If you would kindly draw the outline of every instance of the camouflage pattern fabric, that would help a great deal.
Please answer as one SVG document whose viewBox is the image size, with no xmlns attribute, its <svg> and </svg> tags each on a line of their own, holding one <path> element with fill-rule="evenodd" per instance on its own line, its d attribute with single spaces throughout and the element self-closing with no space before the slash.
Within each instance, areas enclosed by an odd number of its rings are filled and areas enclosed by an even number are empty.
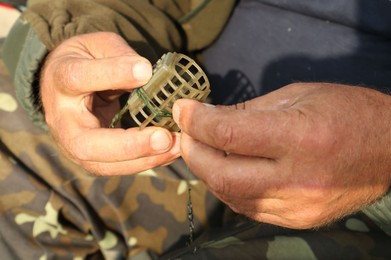
<svg viewBox="0 0 391 260">
<path fill-rule="evenodd" d="M 93 177 L 62 156 L 49 135 L 35 127 L 17 103 L 4 65 L 0 60 L 0 259 L 152 259 L 358 259 L 391 259 L 391 239 L 363 214 L 356 214 L 327 227 L 316 230 L 293 230 L 254 222 L 233 213 L 222 205 L 210 194 L 202 183 L 192 178 L 192 199 L 197 239 L 192 245 L 186 246 L 188 233 L 187 210 L 187 187 L 184 179 L 189 177 L 189 172 L 180 160 L 172 166 L 145 171 L 136 175 L 121 177 Z M 220 214 L 225 208 L 225 215 Z"/>
<path fill-rule="evenodd" d="M 210 260 L 217 259 L 293 259 L 301 260 L 306 259 L 391 259 L 391 238 L 381 230 L 367 217 L 360 213 L 344 219 L 332 225 L 315 230 L 294 230 L 251 221 L 238 216 L 234 217 L 239 219 L 219 230 L 210 231 L 193 244 L 190 248 L 180 250 L 167 255 L 162 259 L 206 259 Z"/>
</svg>

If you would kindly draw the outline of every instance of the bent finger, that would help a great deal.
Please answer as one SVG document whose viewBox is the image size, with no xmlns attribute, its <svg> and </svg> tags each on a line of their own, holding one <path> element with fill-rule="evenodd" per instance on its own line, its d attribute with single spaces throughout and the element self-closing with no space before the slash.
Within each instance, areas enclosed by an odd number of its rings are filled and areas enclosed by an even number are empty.
<svg viewBox="0 0 391 260">
<path fill-rule="evenodd" d="M 80 165 L 90 173 L 97 176 L 114 176 L 135 174 L 144 171 L 157 167 L 169 164 L 173 162 L 178 158 L 179 154 L 175 153 L 165 153 L 163 154 L 146 157 L 133 160 L 117 162 L 82 162 Z"/>
<path fill-rule="evenodd" d="M 177 155 L 179 154 L 179 144 L 176 136 L 172 134 L 166 129 L 155 127 L 148 127 L 141 130 L 138 128 L 123 129 L 93 128 L 77 128 L 71 126 L 71 121 L 68 120 L 68 130 L 62 132 L 62 137 L 59 138 L 66 151 L 74 158 L 79 161 L 112 162 L 116 162 L 132 160 L 148 156 L 166 153 L 168 152 Z"/>
<path fill-rule="evenodd" d="M 210 190 L 219 195 L 219 197 L 228 200 L 237 197 L 244 199 L 251 199 L 273 197 L 279 187 L 280 179 L 276 173 L 276 167 L 278 167 L 275 162 L 267 159 L 230 154 L 227 156 L 225 152 L 218 150 L 194 140 L 184 132 L 181 137 L 181 154 L 186 163 L 192 171 L 197 176 L 206 183 Z"/>
<path fill-rule="evenodd" d="M 218 149 L 238 154 L 256 156 L 277 159 L 289 151 L 298 141 L 303 127 L 305 127 L 300 120 L 291 113 L 284 110 L 228 110 L 207 106 L 192 100 L 178 100 L 174 105 L 174 118 L 184 132 L 203 143 Z"/>
</svg>

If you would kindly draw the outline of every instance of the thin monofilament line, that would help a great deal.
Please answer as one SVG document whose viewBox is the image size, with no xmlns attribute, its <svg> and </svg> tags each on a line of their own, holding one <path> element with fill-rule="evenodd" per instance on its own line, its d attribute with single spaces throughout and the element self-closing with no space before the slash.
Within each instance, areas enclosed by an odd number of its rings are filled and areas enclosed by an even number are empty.
<svg viewBox="0 0 391 260">
<path fill-rule="evenodd" d="M 195 230 L 194 221 L 194 217 L 192 204 L 191 195 L 191 191 L 190 174 L 190 170 L 187 166 L 187 175 L 186 182 L 188 190 L 187 195 L 188 195 L 187 202 L 187 207 L 188 223 L 189 229 L 188 246 L 192 246 L 191 245 L 193 242 L 194 228 Z"/>
<path fill-rule="evenodd" d="M 195 229 L 194 222 L 193 206 L 192 205 L 191 194 L 190 171 L 190 170 L 187 166 L 187 175 L 188 175 L 186 179 L 187 189 L 187 193 L 188 197 L 187 202 L 187 213 L 189 229 L 188 246 L 189 246 L 193 243 L 194 229 Z M 167 117 L 173 118 L 172 117 L 172 113 L 163 110 L 155 104 L 147 94 L 144 89 L 140 88 L 137 88 L 136 92 L 140 99 L 142 99 L 145 105 L 156 118 Z"/>
<path fill-rule="evenodd" d="M 110 128 L 115 128 L 115 127 L 121 119 L 123 116 L 128 110 L 128 105 L 126 105 L 117 113 L 116 114 L 114 118 L 113 118 L 111 123 L 109 127 Z"/>
<path fill-rule="evenodd" d="M 135 90 L 137 95 L 142 101 L 149 111 L 155 118 L 160 119 L 158 118 L 168 117 L 172 118 L 172 113 L 166 111 L 157 106 L 148 95 L 143 88 L 138 88 Z M 195 227 L 194 222 L 194 216 L 191 195 L 190 171 L 190 170 L 187 166 L 187 176 L 186 180 L 187 188 L 187 214 L 189 231 L 189 235 L 187 243 L 189 247 L 193 243 L 194 231 Z M 110 124 L 110 128 L 114 128 L 118 123 L 126 112 L 129 111 L 129 107 L 127 103 L 115 116 Z"/>
<path fill-rule="evenodd" d="M 142 101 L 154 118 L 160 119 L 165 117 L 172 118 L 172 113 L 166 111 L 157 106 L 148 95 L 143 88 L 138 88 L 135 90 L 137 95 Z M 115 116 L 112 121 L 109 127 L 114 128 L 122 118 L 127 111 L 129 111 L 129 106 L 127 103 Z"/>
<path fill-rule="evenodd" d="M 142 100 L 146 107 L 147 107 L 154 117 L 158 119 L 166 117 L 172 118 L 172 113 L 166 111 L 157 106 L 148 95 L 143 88 L 139 88 L 135 90 L 138 97 Z"/>
</svg>

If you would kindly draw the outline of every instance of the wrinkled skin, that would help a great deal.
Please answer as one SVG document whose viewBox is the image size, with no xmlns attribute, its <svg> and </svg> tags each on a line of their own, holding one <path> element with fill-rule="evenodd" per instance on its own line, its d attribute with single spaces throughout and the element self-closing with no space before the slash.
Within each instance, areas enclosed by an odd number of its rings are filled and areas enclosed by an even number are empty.
<svg viewBox="0 0 391 260">
<path fill-rule="evenodd" d="M 118 175 L 134 173 L 172 162 L 179 156 L 179 146 L 176 136 L 163 128 L 148 127 L 142 130 L 138 128 L 124 129 L 107 129 L 115 113 L 119 109 L 118 98 L 121 94 L 143 85 L 150 79 L 152 72 L 151 64 L 144 58 L 140 56 L 120 37 L 113 33 L 101 32 L 76 36 L 65 41 L 50 53 L 45 63 L 41 78 L 41 93 L 46 121 L 53 136 L 62 150 L 74 161 L 90 172 L 99 175 Z"/>
<path fill-rule="evenodd" d="M 181 138 L 181 153 L 191 170 L 204 181 L 212 192 L 234 210 L 259 221 L 300 229 L 320 226 L 357 210 L 371 202 L 386 192 L 390 185 L 391 164 L 389 159 L 391 155 L 391 97 L 373 90 L 350 86 L 312 83 L 302 84 L 298 83 L 288 86 L 264 96 L 230 107 L 221 106 L 217 107 L 204 105 L 190 100 L 178 100 L 174 106 L 174 118 L 183 131 Z"/>
</svg>

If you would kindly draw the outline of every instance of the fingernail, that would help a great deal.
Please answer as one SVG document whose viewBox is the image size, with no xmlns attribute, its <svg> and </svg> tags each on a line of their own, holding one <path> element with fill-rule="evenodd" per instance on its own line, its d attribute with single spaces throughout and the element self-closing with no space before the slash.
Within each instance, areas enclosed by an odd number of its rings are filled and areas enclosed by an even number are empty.
<svg viewBox="0 0 391 260">
<path fill-rule="evenodd" d="M 140 82 L 146 82 L 151 78 L 152 74 L 152 68 L 151 64 L 146 61 L 138 61 L 133 65 L 132 70 L 133 75 L 134 79 L 135 79 Z"/>
<path fill-rule="evenodd" d="M 173 144 L 171 148 L 170 146 L 170 153 L 176 155 L 180 155 L 180 135 L 179 133 L 175 133 L 175 135 L 173 137 Z"/>
<path fill-rule="evenodd" d="M 209 107 L 214 107 L 216 106 L 208 103 L 202 103 L 204 106 Z"/>
<path fill-rule="evenodd" d="M 162 131 L 156 131 L 151 135 L 150 140 L 150 144 L 152 149 L 156 151 L 164 151 L 169 149 L 171 145 L 171 136 L 169 136 L 166 132 Z"/>
<path fill-rule="evenodd" d="M 181 128 L 179 124 L 180 114 L 180 110 L 179 105 L 176 104 L 178 103 L 174 103 L 172 111 L 173 118 L 174 120 L 177 124 L 179 128 Z"/>
</svg>

